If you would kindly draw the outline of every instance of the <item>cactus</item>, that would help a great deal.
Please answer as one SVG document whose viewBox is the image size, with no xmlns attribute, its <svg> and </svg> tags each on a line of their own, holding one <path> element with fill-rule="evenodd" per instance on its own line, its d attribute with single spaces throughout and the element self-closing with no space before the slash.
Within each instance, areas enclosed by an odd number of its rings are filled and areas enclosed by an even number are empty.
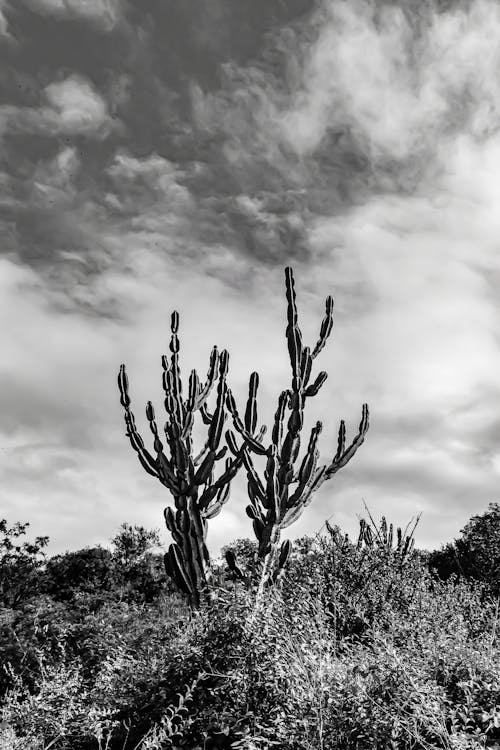
<svg viewBox="0 0 500 750">
<path fill-rule="evenodd" d="M 184 398 L 179 364 L 178 313 L 174 312 L 171 317 L 170 357 L 162 356 L 164 403 L 168 419 L 164 427 L 167 451 L 160 436 L 152 403 L 147 402 L 146 415 L 153 436 L 154 454 L 148 451 L 136 427 L 134 415 L 130 407 L 131 403 L 125 365 L 121 365 L 118 380 L 121 404 L 125 411 L 126 433 L 145 471 L 159 480 L 173 496 L 174 508 L 168 506 L 164 512 L 166 525 L 174 540 L 164 557 L 165 568 L 168 575 L 194 608 L 199 607 L 203 591 L 208 597 L 208 585 L 210 577 L 210 556 L 206 545 L 207 521 L 217 515 L 229 497 L 230 483 L 243 461 L 243 449 L 235 450 L 233 457 L 226 458 L 224 470 L 215 478 L 216 467 L 228 451 L 226 446 L 220 447 L 227 412 L 226 405 L 228 390 L 226 382 L 229 358 L 227 351 L 213 347 L 206 381 L 202 384 L 195 369 L 190 372 L 187 394 Z M 192 431 L 196 412 L 200 412 L 203 421 L 208 427 L 208 435 L 202 451 L 196 457 L 193 452 Z M 208 411 L 206 401 L 216 382 L 217 398 L 213 415 Z M 251 435 L 252 441 L 260 438 Z"/>
<path fill-rule="evenodd" d="M 403 566 L 409 559 L 414 548 L 414 534 L 420 519 L 420 514 L 416 518 L 410 531 L 410 526 L 413 520 L 409 522 L 403 531 L 399 526 L 396 530 L 396 538 L 394 538 L 394 527 L 392 523 L 388 525 L 385 516 L 382 516 L 380 523 L 378 527 L 367 508 L 369 519 L 368 523 L 364 518 L 360 518 L 360 525 L 357 543 L 357 549 L 377 549 L 384 552 L 388 556 L 392 556 L 399 566 Z"/>
<path fill-rule="evenodd" d="M 346 552 L 349 549 L 350 545 L 349 535 L 346 533 L 342 534 L 339 528 L 330 524 L 328 520 L 325 521 L 325 526 L 330 536 L 335 549 L 342 553 Z"/>
<path fill-rule="evenodd" d="M 227 442 L 235 457 L 241 455 L 247 473 L 249 502 L 246 511 L 251 520 L 258 543 L 258 554 L 264 561 L 256 608 L 265 586 L 272 584 L 283 569 L 290 552 L 290 541 L 279 547 L 282 530 L 290 526 L 310 503 L 314 492 L 326 481 L 347 464 L 362 443 L 368 428 L 368 406 L 364 403 L 358 433 L 350 445 L 346 448 L 346 433 L 344 420 L 340 422 L 337 450 L 331 461 L 319 466 L 318 440 L 323 424 L 318 421 L 312 429 L 304 455 L 299 465 L 299 456 L 306 401 L 317 394 L 328 376 L 322 370 L 311 383 L 312 362 L 322 350 L 331 332 L 333 323 L 333 298 L 328 295 L 318 341 L 313 348 L 304 345 L 298 322 L 295 287 L 292 269 L 288 267 L 285 271 L 287 308 L 287 321 L 286 336 L 292 373 L 291 387 L 280 394 L 274 420 L 271 442 L 267 448 L 252 436 L 258 419 L 256 402 L 259 380 L 257 372 L 250 375 L 248 402 L 244 420 L 239 415 L 234 397 L 228 387 L 226 401 L 233 420 L 234 427 L 244 441 L 239 448 L 234 433 L 229 429 L 226 434 Z M 266 458 L 266 466 L 263 478 L 259 476 L 252 453 Z"/>
</svg>

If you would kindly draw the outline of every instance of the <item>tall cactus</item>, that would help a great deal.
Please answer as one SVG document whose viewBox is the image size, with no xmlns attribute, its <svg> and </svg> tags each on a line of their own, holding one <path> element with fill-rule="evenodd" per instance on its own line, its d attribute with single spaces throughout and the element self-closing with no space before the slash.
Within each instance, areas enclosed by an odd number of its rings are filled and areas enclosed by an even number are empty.
<svg viewBox="0 0 500 750">
<path fill-rule="evenodd" d="M 242 447 L 238 447 L 233 432 L 227 431 L 226 438 L 234 457 L 241 455 L 247 474 L 250 504 L 245 509 L 252 522 L 258 545 L 259 556 L 264 559 L 261 579 L 257 599 L 257 606 L 262 596 L 264 587 L 274 582 L 285 565 L 291 549 L 289 540 L 280 545 L 281 532 L 295 521 L 311 501 L 314 492 L 328 479 L 347 464 L 362 443 L 368 428 L 368 406 L 364 403 L 358 434 L 347 448 L 345 422 L 340 423 L 337 450 L 330 463 L 318 466 L 319 452 L 317 445 L 323 424 L 318 421 L 312 429 L 304 456 L 298 464 L 306 400 L 317 394 L 327 377 L 327 372 L 321 371 L 311 383 L 311 372 L 313 361 L 322 350 L 331 332 L 333 323 L 333 298 L 328 296 L 318 339 L 313 349 L 304 345 L 298 322 L 295 287 L 292 269 L 287 266 L 285 270 L 288 325 L 286 335 L 292 374 L 291 387 L 281 392 L 275 416 L 271 442 L 267 448 L 253 438 L 257 417 L 256 399 L 259 379 L 255 371 L 250 377 L 248 402 L 244 420 L 240 417 L 231 389 L 227 389 L 227 405 L 232 415 L 234 427 L 244 440 Z M 265 456 L 266 464 L 263 479 L 259 476 L 252 454 Z"/>
<path fill-rule="evenodd" d="M 121 364 L 118 379 L 121 404 L 125 411 L 124 418 L 130 442 L 146 472 L 159 480 L 170 492 L 174 500 L 174 508 L 168 507 L 164 510 L 165 523 L 174 540 L 164 558 L 166 572 L 194 608 L 199 607 L 202 593 L 208 591 L 207 585 L 210 577 L 210 559 L 206 544 L 207 521 L 217 515 L 229 497 L 230 483 L 242 463 L 243 453 L 239 451 L 225 461 L 225 467 L 215 479 L 216 464 L 226 455 L 227 446 L 219 447 L 227 414 L 226 407 L 228 388 L 226 382 L 229 356 L 226 350 L 219 352 L 215 346 L 211 353 L 207 380 L 202 385 L 195 369 L 189 375 L 188 392 L 184 399 L 179 362 L 178 313 L 174 312 L 171 317 L 170 357 L 162 356 L 164 403 L 168 419 L 164 425 L 167 453 L 160 437 L 152 402 L 147 402 L 146 415 L 154 440 L 154 454 L 148 451 L 136 427 L 134 415 L 130 408 L 131 403 L 125 365 Z M 208 429 L 208 436 L 201 452 L 194 456 L 192 434 L 195 414 L 198 410 Z M 207 398 L 217 381 L 217 398 L 213 415 L 207 409 Z"/>
</svg>

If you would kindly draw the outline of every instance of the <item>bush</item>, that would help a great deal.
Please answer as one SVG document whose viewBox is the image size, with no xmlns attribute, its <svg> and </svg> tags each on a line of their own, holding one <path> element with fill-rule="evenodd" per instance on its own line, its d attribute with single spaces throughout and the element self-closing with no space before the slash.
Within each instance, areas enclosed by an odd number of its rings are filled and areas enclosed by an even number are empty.
<svg viewBox="0 0 500 750">
<path fill-rule="evenodd" d="M 97 576 L 77 579 L 77 587 L 61 600 L 46 594 L 33 597 L 1 612 L 0 656 L 5 664 L 0 748 L 38 750 L 51 746 L 60 750 L 160 750 L 170 748 L 254 750 L 260 748 L 343 750 L 410 750 L 495 747 L 499 744 L 500 658 L 497 635 L 498 604 L 486 582 L 453 575 L 443 581 L 429 570 L 425 556 L 415 550 L 403 558 L 388 546 L 355 545 L 336 530 L 327 537 L 298 539 L 280 584 L 267 590 L 259 621 L 252 621 L 256 581 L 234 581 L 216 573 L 212 587 L 212 601 L 193 614 L 180 597 L 164 590 L 147 602 L 141 598 L 134 566 L 155 553 L 138 542 L 149 538 L 131 527 L 122 527 L 128 553 L 112 548 L 110 580 Z M 235 544 L 242 567 L 246 556 L 251 574 L 252 546 L 241 540 Z M 88 561 L 110 560 L 109 556 L 88 556 Z"/>
<path fill-rule="evenodd" d="M 500 596 L 500 503 L 490 503 L 488 509 L 484 514 L 472 517 L 461 531 L 461 537 L 453 542 L 446 545 L 440 550 L 432 552 L 429 557 L 429 567 L 436 570 L 441 578 L 446 579 L 453 575 L 462 576 L 466 578 L 472 578 L 486 583 L 494 596 Z"/>
<path fill-rule="evenodd" d="M 7 525 L 6 519 L 0 519 L 0 606 L 14 608 L 40 591 L 40 580 L 39 571 L 44 559 L 44 549 L 48 543 L 49 537 L 38 537 L 32 542 L 20 539 L 25 536 L 29 523 L 22 524 L 18 522 L 11 527 Z"/>
</svg>

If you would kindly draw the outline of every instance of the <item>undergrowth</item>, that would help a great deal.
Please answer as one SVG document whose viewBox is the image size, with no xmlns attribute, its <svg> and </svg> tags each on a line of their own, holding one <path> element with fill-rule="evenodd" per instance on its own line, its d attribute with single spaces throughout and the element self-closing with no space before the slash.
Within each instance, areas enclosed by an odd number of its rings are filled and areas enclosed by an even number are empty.
<svg viewBox="0 0 500 750">
<path fill-rule="evenodd" d="M 266 593 L 266 604 L 257 622 L 250 625 L 256 586 L 218 577 L 211 602 L 193 614 L 175 594 L 161 593 L 152 601 L 122 599 L 113 592 L 81 592 L 63 603 L 39 592 L 16 607 L 0 609 L 0 647 L 3 663 L 0 744 L 1 750 L 159 750 L 170 748 L 259 750 L 264 747 L 291 750 L 410 750 L 500 748 L 500 657 L 498 641 L 498 601 L 484 583 L 454 578 L 442 581 L 429 569 L 422 554 L 414 550 L 402 563 L 393 550 L 342 543 L 332 536 L 299 542 L 281 583 Z"/>
</svg>

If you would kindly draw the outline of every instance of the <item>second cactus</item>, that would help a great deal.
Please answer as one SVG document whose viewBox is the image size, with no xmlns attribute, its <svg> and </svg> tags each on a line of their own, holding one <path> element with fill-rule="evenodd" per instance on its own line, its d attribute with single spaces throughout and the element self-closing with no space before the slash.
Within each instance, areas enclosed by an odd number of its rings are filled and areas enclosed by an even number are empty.
<svg viewBox="0 0 500 750">
<path fill-rule="evenodd" d="M 369 423 L 368 405 L 364 403 L 358 433 L 347 447 L 345 423 L 341 421 L 338 434 L 337 450 L 330 462 L 319 465 L 318 439 L 322 429 L 322 423 L 318 421 L 312 429 L 302 458 L 300 458 L 301 437 L 304 421 L 304 411 L 307 400 L 317 394 L 327 377 L 327 372 L 321 371 L 311 383 L 311 375 L 313 362 L 324 346 L 331 332 L 333 323 L 333 298 L 328 296 L 318 339 L 313 348 L 304 345 L 298 319 L 294 279 L 292 269 L 288 267 L 285 271 L 287 310 L 286 336 L 292 374 L 290 387 L 279 395 L 270 444 L 266 447 L 252 437 L 257 419 L 256 399 L 259 379 L 255 371 L 250 377 L 248 404 L 245 415 L 241 418 L 231 391 L 227 390 L 227 405 L 232 416 L 234 427 L 244 441 L 240 448 L 231 430 L 226 433 L 227 442 L 235 457 L 241 456 L 247 473 L 249 502 L 246 512 L 252 520 L 260 557 L 264 559 L 261 580 L 257 597 L 257 607 L 265 587 L 277 580 L 290 554 L 291 545 L 288 540 L 280 544 L 281 532 L 297 520 L 311 500 L 314 492 L 328 479 L 347 464 L 363 442 Z M 265 456 L 265 468 L 263 477 L 259 476 L 253 455 Z"/>
</svg>

